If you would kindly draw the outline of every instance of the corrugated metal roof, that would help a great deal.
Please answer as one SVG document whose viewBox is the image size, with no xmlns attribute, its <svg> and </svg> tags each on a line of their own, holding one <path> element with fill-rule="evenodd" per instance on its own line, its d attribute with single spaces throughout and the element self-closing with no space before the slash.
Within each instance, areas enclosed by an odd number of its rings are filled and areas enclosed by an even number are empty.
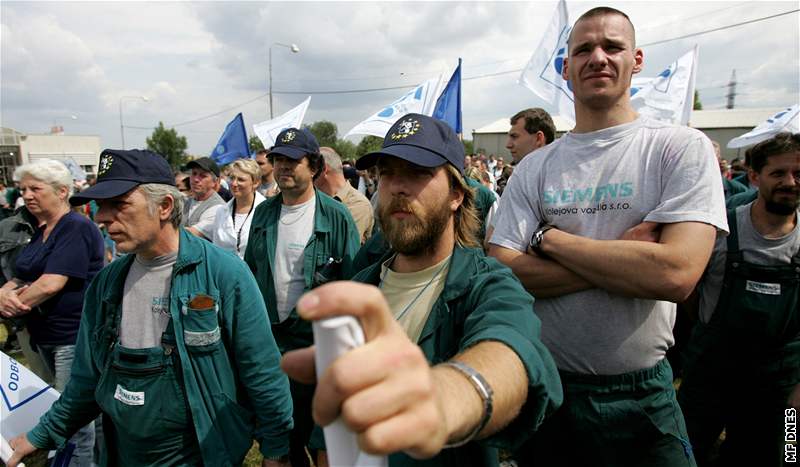
<svg viewBox="0 0 800 467">
<path fill-rule="evenodd" d="M 737 109 L 693 110 L 689 126 L 699 129 L 730 128 L 752 129 L 785 108 Z M 473 131 L 474 134 L 486 134 L 507 133 L 510 128 L 509 117 L 504 117 Z M 574 126 L 559 116 L 552 116 L 558 133 L 562 133 L 570 130 Z"/>
</svg>

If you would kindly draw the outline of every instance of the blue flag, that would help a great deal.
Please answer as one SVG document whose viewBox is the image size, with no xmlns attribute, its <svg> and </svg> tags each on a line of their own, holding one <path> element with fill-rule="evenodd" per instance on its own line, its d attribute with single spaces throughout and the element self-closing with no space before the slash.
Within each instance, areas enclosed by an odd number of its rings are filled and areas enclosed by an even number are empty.
<svg viewBox="0 0 800 467">
<path fill-rule="evenodd" d="M 448 83 L 437 100 L 432 117 L 445 122 L 453 128 L 458 135 L 462 133 L 461 83 L 461 58 L 459 58 L 458 65 Z"/>
<path fill-rule="evenodd" d="M 239 158 L 249 158 L 250 152 L 246 131 L 241 113 L 239 113 L 226 127 L 210 157 L 220 166 L 230 163 Z"/>
</svg>

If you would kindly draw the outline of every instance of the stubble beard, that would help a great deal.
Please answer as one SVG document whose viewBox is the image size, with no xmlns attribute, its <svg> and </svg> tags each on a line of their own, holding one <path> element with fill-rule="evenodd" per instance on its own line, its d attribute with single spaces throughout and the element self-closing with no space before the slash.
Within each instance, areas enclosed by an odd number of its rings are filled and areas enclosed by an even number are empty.
<svg viewBox="0 0 800 467">
<path fill-rule="evenodd" d="M 774 201 L 775 195 L 777 193 L 785 193 L 789 190 L 773 190 L 770 197 L 765 199 L 764 209 L 771 214 L 782 216 L 787 216 L 793 214 L 800 206 L 800 195 L 797 190 L 790 190 L 796 197 L 786 202 L 782 202 Z"/>
</svg>

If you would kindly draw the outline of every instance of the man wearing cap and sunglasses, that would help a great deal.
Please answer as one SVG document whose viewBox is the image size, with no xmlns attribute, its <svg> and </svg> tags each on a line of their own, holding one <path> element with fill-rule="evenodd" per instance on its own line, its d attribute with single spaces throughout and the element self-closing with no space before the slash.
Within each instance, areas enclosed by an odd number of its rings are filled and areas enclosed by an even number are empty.
<svg viewBox="0 0 800 467">
<path fill-rule="evenodd" d="M 356 224 L 345 206 L 314 187 L 313 181 L 323 172 L 324 162 L 316 138 L 308 129 L 289 128 L 280 133 L 268 156 L 274 168 L 274 175 L 281 192 L 261 203 L 254 212 L 249 239 L 244 258 L 252 271 L 263 295 L 274 335 L 281 353 L 311 345 L 313 340 L 310 323 L 299 318 L 295 310 L 296 302 L 302 293 L 327 282 L 349 278 L 352 274 L 352 260 L 361 242 Z M 315 430 L 313 439 L 309 442 L 313 426 L 310 410 L 313 386 L 291 382 L 295 427 L 292 433 L 290 453 L 292 465 L 296 467 L 308 464 L 305 447 L 315 450 L 322 449 L 324 445 L 320 430 Z"/>
<path fill-rule="evenodd" d="M 194 235 L 210 239 L 210 233 L 213 228 L 217 209 L 213 209 L 217 206 L 225 204 L 225 200 L 216 192 L 220 175 L 220 170 L 217 164 L 209 157 L 202 157 L 187 163 L 186 167 L 191 170 L 190 183 L 192 195 L 184 205 L 183 220 L 183 226 Z"/>
<path fill-rule="evenodd" d="M 15 466 L 26 454 L 63 445 L 78 428 L 102 414 L 106 445 L 102 465 L 139 466 L 185 465 L 230 466 L 241 464 L 255 439 L 259 442 L 264 466 L 282 466 L 289 449 L 289 433 L 292 426 L 289 384 L 279 367 L 279 353 L 267 322 L 263 299 L 247 267 L 230 254 L 180 228 L 183 198 L 175 186 L 171 170 L 164 158 L 147 150 L 105 150 L 101 155 L 96 185 L 70 198 L 72 206 L 96 200 L 100 208 L 95 219 L 105 225 L 120 251 L 130 253 L 101 270 L 87 291 L 70 380 L 61 396 L 31 432 L 19 436 L 10 442 L 15 451 L 8 465 Z"/>
<path fill-rule="evenodd" d="M 391 127 L 380 151 L 363 156 L 356 164 L 361 171 L 377 164 L 380 178 L 379 221 L 392 250 L 379 261 L 356 274 L 352 282 L 340 282 L 315 289 L 303 297 L 298 305 L 302 318 L 314 320 L 345 314 L 358 317 L 365 331 L 367 344 L 338 358 L 318 380 L 314 404 L 315 419 L 325 426 L 340 415 L 349 429 L 357 433 L 361 448 L 369 453 L 392 454 L 389 465 L 490 466 L 499 464 L 497 448 L 512 449 L 526 439 L 561 402 L 561 388 L 554 362 L 539 339 L 539 322 L 533 311 L 533 300 L 507 267 L 484 255 L 476 234 L 478 222 L 474 209 L 474 192 L 463 179 L 464 149 L 454 132 L 445 123 L 420 114 L 408 114 Z M 291 377 L 306 380 L 313 379 L 313 348 L 284 355 L 283 367 Z"/>
</svg>

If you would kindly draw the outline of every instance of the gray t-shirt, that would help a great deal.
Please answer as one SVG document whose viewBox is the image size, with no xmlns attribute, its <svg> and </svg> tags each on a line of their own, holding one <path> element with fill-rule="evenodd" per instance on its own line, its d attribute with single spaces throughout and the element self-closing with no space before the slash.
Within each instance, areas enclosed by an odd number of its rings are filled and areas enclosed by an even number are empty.
<svg viewBox="0 0 800 467">
<path fill-rule="evenodd" d="M 537 150 L 536 156 L 523 159 L 515 170 L 502 196 L 491 243 L 524 252 L 531 236 L 542 220 L 564 231 L 589 238 L 604 240 L 618 239 L 626 230 L 644 221 L 671 223 L 690 221 L 707 223 L 727 232 L 724 200 L 718 169 L 710 141 L 700 131 L 639 118 L 633 122 L 584 134 L 568 133 L 553 143 Z M 542 321 L 542 339 L 552 354 L 559 369 L 584 374 L 614 375 L 651 367 L 660 361 L 673 343 L 672 329 L 675 317 L 675 305 L 669 302 L 625 297 L 599 288 L 595 288 L 554 298 L 536 298 L 535 311 Z"/>
<path fill-rule="evenodd" d="M 211 238 L 211 233 L 217 213 L 215 206 L 225 205 L 226 203 L 217 193 L 213 193 L 210 197 L 203 201 L 198 201 L 194 198 L 188 198 L 184 205 L 183 219 L 182 226 L 187 227 L 194 227 L 207 238 Z"/>
<path fill-rule="evenodd" d="M 736 208 L 736 217 L 739 241 L 739 248 L 742 253 L 745 262 L 764 266 L 789 264 L 792 258 L 800 249 L 800 229 L 797 224 L 791 233 L 779 238 L 766 238 L 756 231 L 752 224 L 751 213 L 752 202 Z M 699 310 L 699 319 L 704 323 L 708 323 L 713 315 L 718 302 L 724 277 L 727 248 L 727 238 L 718 238 L 708 265 L 701 281 L 698 286 Z"/>
<path fill-rule="evenodd" d="M 280 322 L 284 321 L 289 315 L 305 289 L 304 261 L 305 255 L 305 248 L 314 231 L 314 225 L 316 196 L 301 204 L 290 206 L 282 205 L 279 219 L 273 273 L 273 282 L 276 294 L 276 304 Z"/>
<path fill-rule="evenodd" d="M 166 328 L 170 319 L 170 294 L 172 270 L 177 258 L 177 251 L 148 261 L 137 255 L 132 263 L 124 284 L 122 306 L 122 315 L 120 327 L 120 343 L 125 347 L 137 349 L 156 347 L 160 345 L 162 335 Z"/>
</svg>

